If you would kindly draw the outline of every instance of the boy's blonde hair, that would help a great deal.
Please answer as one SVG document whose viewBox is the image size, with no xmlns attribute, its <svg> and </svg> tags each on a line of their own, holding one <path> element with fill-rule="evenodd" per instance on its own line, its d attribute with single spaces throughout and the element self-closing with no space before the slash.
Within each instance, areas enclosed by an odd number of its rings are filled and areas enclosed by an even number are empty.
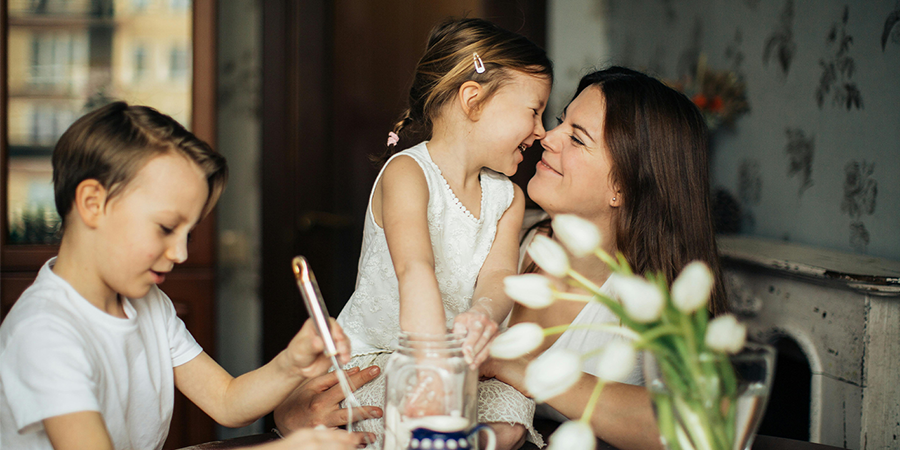
<svg viewBox="0 0 900 450">
<path fill-rule="evenodd" d="M 124 102 L 114 102 L 98 109 L 80 118 L 72 124 L 60 138 L 52 155 L 53 179 L 56 206 L 64 228 L 66 219 L 73 206 L 78 185 L 86 179 L 96 179 L 108 192 L 106 202 L 122 193 L 143 166 L 152 158 L 169 152 L 177 153 L 196 163 L 204 173 L 208 182 L 209 194 L 200 217 L 205 217 L 215 205 L 226 185 L 228 174 L 226 159 L 170 117 L 148 106 L 129 105 Z"/>
</svg>

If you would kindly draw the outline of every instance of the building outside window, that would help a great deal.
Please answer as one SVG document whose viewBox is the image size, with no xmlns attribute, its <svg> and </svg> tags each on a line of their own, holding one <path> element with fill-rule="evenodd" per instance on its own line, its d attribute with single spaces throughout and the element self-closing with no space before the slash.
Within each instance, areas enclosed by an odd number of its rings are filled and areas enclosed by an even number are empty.
<svg viewBox="0 0 900 450">
<path fill-rule="evenodd" d="M 7 10 L 7 113 L 5 118 L 8 132 L 7 162 L 8 174 L 2 194 L 7 196 L 8 244 L 44 244 L 56 242 L 59 224 L 52 193 L 50 156 L 60 135 L 78 117 L 111 101 L 121 99 L 133 104 L 148 105 L 172 116 L 187 127 L 191 119 L 191 77 L 192 19 L 191 2 L 187 0 L 11 0 L 2 4 Z M 166 56 L 154 59 L 154 52 Z"/>
</svg>

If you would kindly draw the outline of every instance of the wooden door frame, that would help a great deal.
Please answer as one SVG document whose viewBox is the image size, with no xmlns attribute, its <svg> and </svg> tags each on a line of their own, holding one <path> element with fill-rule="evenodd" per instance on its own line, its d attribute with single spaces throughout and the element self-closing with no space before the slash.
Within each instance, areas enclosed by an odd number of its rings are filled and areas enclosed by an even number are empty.
<svg viewBox="0 0 900 450">
<path fill-rule="evenodd" d="M 263 112 L 261 169 L 262 173 L 262 234 L 261 291 L 263 303 L 263 360 L 268 361 L 282 350 L 307 316 L 303 306 L 297 300 L 299 296 L 290 268 L 290 261 L 295 255 L 296 221 L 302 210 L 323 210 L 325 186 L 303 172 L 302 167 L 324 167 L 324 152 L 318 150 L 329 148 L 330 98 L 329 29 L 331 10 L 330 0 L 314 0 L 299 2 L 292 0 L 263 1 L 262 108 Z"/>
</svg>

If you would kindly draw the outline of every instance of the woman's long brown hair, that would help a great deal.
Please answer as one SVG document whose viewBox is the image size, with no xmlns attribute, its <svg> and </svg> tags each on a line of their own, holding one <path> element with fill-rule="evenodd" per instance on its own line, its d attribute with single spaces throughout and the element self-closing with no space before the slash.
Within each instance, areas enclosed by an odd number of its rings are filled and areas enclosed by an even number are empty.
<svg viewBox="0 0 900 450">
<path fill-rule="evenodd" d="M 623 67 L 612 67 L 605 70 L 593 72 L 583 77 L 573 98 L 589 87 L 600 88 L 605 99 L 606 115 L 603 132 L 612 162 L 611 177 L 619 192 L 621 206 L 616 209 L 614 220 L 617 250 L 622 252 L 637 274 L 662 273 L 670 284 L 686 264 L 694 260 L 705 261 L 713 271 L 716 281 L 709 309 L 716 316 L 727 309 L 717 251 L 710 202 L 708 166 L 708 131 L 703 117 L 694 104 L 682 94 L 647 75 Z"/>
</svg>

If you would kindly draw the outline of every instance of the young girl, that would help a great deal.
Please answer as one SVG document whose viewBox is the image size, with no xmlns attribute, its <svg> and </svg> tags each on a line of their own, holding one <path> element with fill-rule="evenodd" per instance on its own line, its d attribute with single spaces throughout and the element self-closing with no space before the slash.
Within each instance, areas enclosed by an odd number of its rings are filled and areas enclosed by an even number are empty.
<svg viewBox="0 0 900 450">
<path fill-rule="evenodd" d="M 383 368 L 401 332 L 444 334 L 449 330 L 466 335 L 463 352 L 474 368 L 487 357 L 487 346 L 511 308 L 511 300 L 503 293 L 502 278 L 516 273 L 517 241 L 524 210 L 524 193 L 507 178 L 515 173 L 524 151 L 545 134 L 541 120 L 552 82 L 552 66 L 544 51 L 523 37 L 476 18 L 446 21 L 432 30 L 425 53 L 417 66 L 409 96 L 409 105 L 388 141 L 388 154 L 399 139 L 423 141 L 388 158 L 375 182 L 367 211 L 356 290 L 337 319 L 354 345 L 351 365 L 365 367 L 374 364 Z M 498 448 L 511 448 L 522 443 L 527 429 L 533 441 L 543 444 L 532 426 L 534 403 L 509 386 L 493 380 L 479 384 L 479 422 L 497 422 Z M 382 377 L 362 387 L 356 394 L 363 404 L 383 404 L 385 383 Z M 360 429 L 381 430 L 381 421 L 367 420 L 360 424 Z"/>
</svg>

